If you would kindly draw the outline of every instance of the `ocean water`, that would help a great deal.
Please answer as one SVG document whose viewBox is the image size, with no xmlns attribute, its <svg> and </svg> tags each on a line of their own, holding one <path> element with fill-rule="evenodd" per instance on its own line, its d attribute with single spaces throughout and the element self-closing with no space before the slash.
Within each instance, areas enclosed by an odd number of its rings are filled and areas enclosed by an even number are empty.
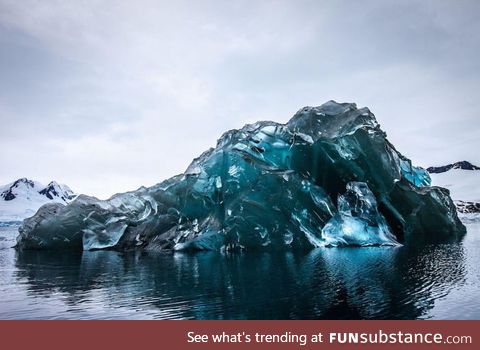
<svg viewBox="0 0 480 350">
<path fill-rule="evenodd" d="M 309 252 L 256 252 L 225 254 L 206 252 L 192 254 L 100 251 L 79 253 L 65 252 L 31 251 L 18 252 L 10 247 L 15 244 L 16 228 L 8 227 L 0 228 L 0 319 L 480 319 L 480 222 L 466 223 L 468 232 L 461 242 L 413 247 L 329 248 L 313 250 Z"/>
</svg>

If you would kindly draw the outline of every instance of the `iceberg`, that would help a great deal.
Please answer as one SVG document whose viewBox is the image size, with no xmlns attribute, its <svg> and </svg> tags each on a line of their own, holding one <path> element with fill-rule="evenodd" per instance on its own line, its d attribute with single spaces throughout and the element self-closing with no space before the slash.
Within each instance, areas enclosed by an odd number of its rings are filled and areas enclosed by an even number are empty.
<svg viewBox="0 0 480 350">
<path fill-rule="evenodd" d="M 215 250 L 300 248 L 305 249 L 328 246 L 359 246 L 408 244 L 420 241 L 429 242 L 460 238 L 466 231 L 459 219 L 448 190 L 430 185 L 430 176 L 424 169 L 416 167 L 391 144 L 368 108 L 357 108 L 356 104 L 330 101 L 318 107 L 304 107 L 285 124 L 268 121 L 257 122 L 223 134 L 215 147 L 208 150 L 192 161 L 185 172 L 151 187 L 116 195 L 107 200 L 81 195 L 67 205 L 58 204 L 41 207 L 34 217 L 25 220 L 19 230 L 16 246 L 20 249 L 64 249 L 87 250 L 103 249 L 188 250 Z"/>
</svg>

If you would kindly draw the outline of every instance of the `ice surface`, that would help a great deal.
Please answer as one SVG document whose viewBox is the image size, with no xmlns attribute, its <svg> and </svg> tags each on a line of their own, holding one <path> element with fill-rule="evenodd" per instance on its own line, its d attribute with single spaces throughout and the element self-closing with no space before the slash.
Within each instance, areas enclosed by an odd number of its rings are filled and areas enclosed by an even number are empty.
<svg viewBox="0 0 480 350">
<path fill-rule="evenodd" d="M 319 107 L 304 107 L 286 124 L 260 122 L 227 132 L 218 140 L 216 148 L 209 149 L 193 161 L 184 173 L 151 187 L 115 196 L 105 201 L 81 195 L 70 204 L 47 212 L 41 208 L 33 218 L 25 220 L 18 238 L 18 248 L 95 249 L 145 249 L 150 250 L 173 249 L 177 250 L 194 249 L 219 250 L 269 248 L 308 248 L 333 245 L 378 245 L 440 240 L 460 237 L 465 232 L 446 189 L 429 186 L 430 178 L 423 169 L 415 167 L 390 144 L 373 115 L 367 108 L 359 109 L 353 104 L 330 101 Z"/>
</svg>

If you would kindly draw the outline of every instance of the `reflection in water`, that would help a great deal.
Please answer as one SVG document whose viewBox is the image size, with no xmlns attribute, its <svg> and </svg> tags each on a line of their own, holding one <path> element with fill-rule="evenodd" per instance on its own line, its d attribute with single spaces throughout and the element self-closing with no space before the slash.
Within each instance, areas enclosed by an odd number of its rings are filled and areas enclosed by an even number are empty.
<svg viewBox="0 0 480 350">
<path fill-rule="evenodd" d="M 25 286 L 28 297 L 47 302 L 53 298 L 62 301 L 63 309 L 51 312 L 58 318 L 176 318 L 217 319 L 257 319 L 326 318 L 330 319 L 375 318 L 424 318 L 434 305 L 435 300 L 444 296 L 455 286 L 463 285 L 466 273 L 464 246 L 460 243 L 443 245 L 432 245 L 415 248 L 367 248 L 317 249 L 310 252 L 278 252 L 221 254 L 209 252 L 195 254 L 97 251 L 78 254 L 40 251 L 22 251 L 16 253 L 15 274 L 16 284 Z M 24 317 L 47 317 L 43 314 Z"/>
</svg>

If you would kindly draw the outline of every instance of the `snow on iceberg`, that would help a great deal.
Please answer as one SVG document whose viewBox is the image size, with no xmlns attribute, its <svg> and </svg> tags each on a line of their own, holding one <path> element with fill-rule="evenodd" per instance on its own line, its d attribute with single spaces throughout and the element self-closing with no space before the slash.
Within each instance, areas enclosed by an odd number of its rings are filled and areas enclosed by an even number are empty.
<svg viewBox="0 0 480 350">
<path fill-rule="evenodd" d="M 387 139 L 372 113 L 366 108 L 358 109 L 355 104 L 330 101 L 321 106 L 303 108 L 286 124 L 264 121 L 226 132 L 218 141 L 216 147 L 205 152 L 193 161 L 184 174 L 176 176 L 152 187 L 114 196 L 107 201 L 81 195 L 67 206 L 53 205 L 41 207 L 35 216 L 25 220 L 19 230 L 18 247 L 22 249 L 71 249 L 222 250 L 245 248 L 310 248 L 324 246 L 342 246 L 395 245 L 419 241 L 436 241 L 461 237 L 466 229 L 459 220 L 448 191 L 442 188 L 430 186 L 430 176 L 424 169 L 412 166 L 411 161 L 401 155 Z"/>
</svg>

